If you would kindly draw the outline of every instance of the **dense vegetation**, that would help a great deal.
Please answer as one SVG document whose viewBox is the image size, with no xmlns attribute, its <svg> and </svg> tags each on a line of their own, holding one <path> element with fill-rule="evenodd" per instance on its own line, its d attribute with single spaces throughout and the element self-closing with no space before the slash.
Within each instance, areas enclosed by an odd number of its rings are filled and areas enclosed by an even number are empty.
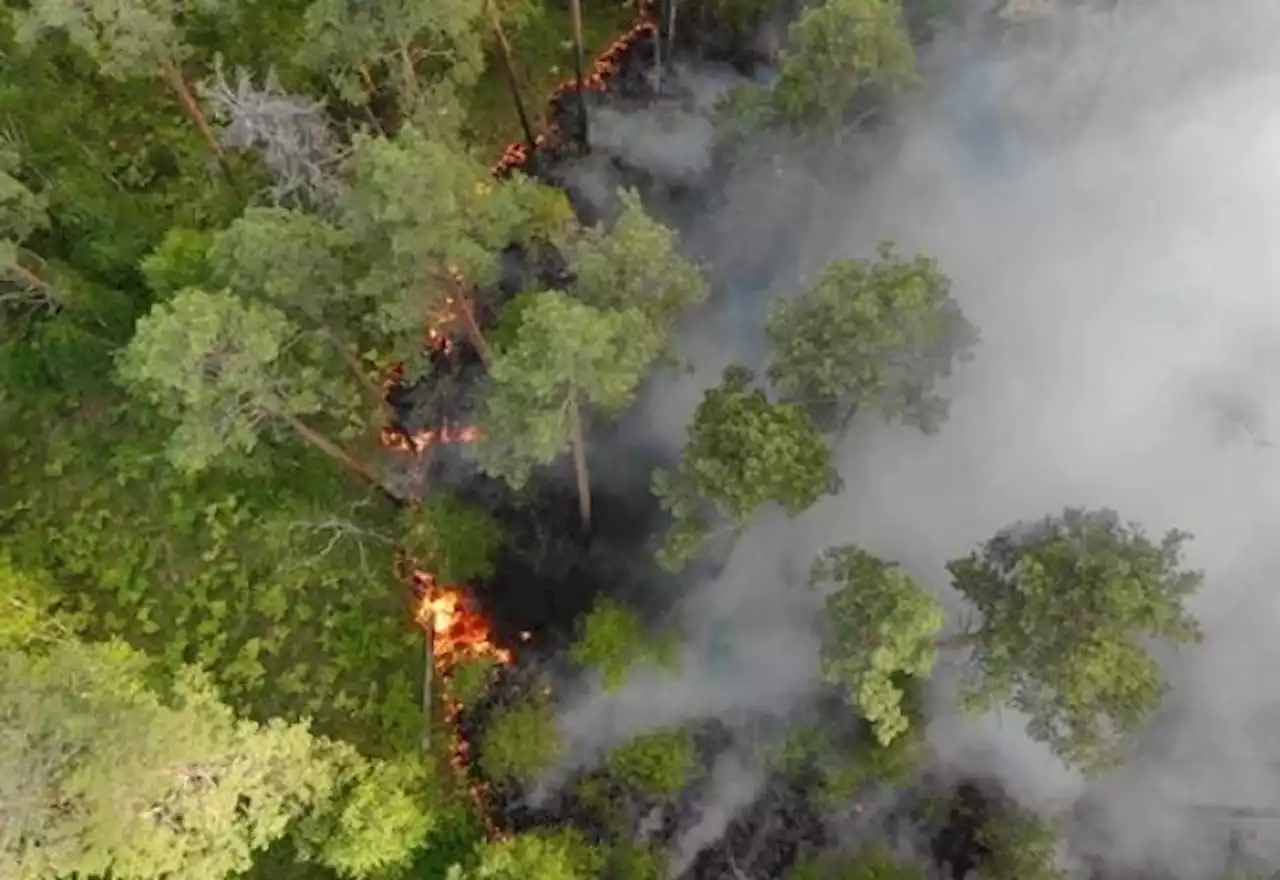
<svg viewBox="0 0 1280 880">
<path fill-rule="evenodd" d="M 553 809 L 503 812 L 563 758 L 554 685 L 586 674 L 615 692 L 634 675 L 681 676 L 680 638 L 603 581 L 548 614 L 526 644 L 500 632 L 515 661 L 493 650 L 442 672 L 411 613 L 436 584 L 471 583 L 482 598 L 529 588 L 500 575 L 510 560 L 549 550 L 589 556 L 602 531 L 590 448 L 655 372 L 679 369 L 679 322 L 712 294 L 713 282 L 633 190 L 621 192 L 604 225 L 585 224 L 536 161 L 497 177 L 489 169 L 506 143 L 526 137 L 508 93 L 513 70 L 530 113 L 573 67 L 571 14 L 556 4 L 442 0 L 180 3 L 169 0 L 30 0 L 4 13 L 0 100 L 0 269 L 0 602 L 0 877 L 288 877 L 656 880 L 669 875 L 662 834 L 636 831 L 654 810 L 669 816 L 712 770 L 714 723 L 639 731 L 567 781 Z M 912 574 L 850 542 L 812 561 L 827 697 L 812 717 L 760 733 L 759 757 L 815 810 L 855 803 L 869 790 L 911 780 L 923 756 L 919 692 L 943 651 L 967 656 L 971 706 L 1015 705 L 1061 758 L 1092 772 L 1111 765 L 1159 702 L 1163 685 L 1152 642 L 1191 643 L 1199 630 L 1182 605 L 1201 580 L 1180 561 L 1185 534 L 1150 537 L 1109 510 L 1063 510 L 1001 532 L 946 567 L 979 622 L 954 624 Z M 834 264 L 768 316 L 771 361 L 761 376 L 734 366 L 699 404 L 682 453 L 653 472 L 653 501 L 667 519 L 658 558 L 668 571 L 715 554 L 770 509 L 795 517 L 842 486 L 831 451 L 857 411 L 935 432 L 948 415 L 940 380 L 981 345 L 934 260 L 885 249 Z M 727 154 L 764 131 L 838 139 L 915 81 L 911 44 L 897 0 L 820 0 L 799 11 L 774 85 L 741 87 L 724 106 Z M 979 867 L 990 880 L 1054 877 L 1052 830 L 995 799 L 979 811 Z M 880 845 L 841 853 L 812 840 L 777 869 L 791 878 L 914 878 L 924 869 Z M 749 33 L 772 6 L 755 0 L 720 0 L 680 13 L 711 20 L 718 40 Z M 939 829 L 964 811 L 955 791 L 913 787 L 920 826 Z M 631 20 L 632 8 L 589 8 L 579 47 L 590 56 Z M 576 508 L 569 517 L 551 465 L 571 461 Z M 461 711 L 474 762 L 450 762 Z M 409 569 L 435 576 L 415 597 Z M 444 446 L 450 429 L 476 442 Z"/>
</svg>

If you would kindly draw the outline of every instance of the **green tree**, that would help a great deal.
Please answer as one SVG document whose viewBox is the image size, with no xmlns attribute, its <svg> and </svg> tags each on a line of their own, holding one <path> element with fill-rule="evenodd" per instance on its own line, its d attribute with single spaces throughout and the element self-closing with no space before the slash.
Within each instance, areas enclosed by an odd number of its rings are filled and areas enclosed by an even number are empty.
<svg viewBox="0 0 1280 880">
<path fill-rule="evenodd" d="M 183 62 L 193 52 L 183 33 L 183 21 L 191 12 L 214 11 L 217 7 L 216 0 L 199 0 L 193 4 L 175 0 L 33 0 L 26 9 L 13 11 L 16 39 L 19 45 L 31 45 L 49 32 L 63 32 L 68 40 L 91 57 L 103 75 L 115 79 L 124 79 L 140 76 L 159 76 L 177 95 L 185 113 L 219 159 L 223 158 L 223 151 L 182 69 Z"/>
<path fill-rule="evenodd" d="M 369 268 L 356 283 L 356 292 L 369 311 L 376 336 L 390 339 L 392 350 L 381 354 L 415 368 L 420 365 L 424 323 L 458 322 L 479 355 L 487 360 L 488 348 L 478 321 L 474 290 L 487 288 L 499 278 L 499 254 L 510 245 L 548 235 L 567 221 L 565 196 L 524 177 L 495 182 L 487 168 L 461 148 L 406 127 L 394 140 L 380 137 L 357 137 L 347 168 L 349 185 L 339 200 L 339 223 Z"/>
<path fill-rule="evenodd" d="M 888 849 L 881 845 L 874 844 L 860 848 L 853 856 L 822 854 L 803 857 L 793 866 L 788 874 L 788 880 L 924 880 L 926 875 L 922 868 L 902 862 Z"/>
<path fill-rule="evenodd" d="M 168 702 L 145 687 L 147 663 L 122 644 L 90 645 L 65 640 L 36 655 L 8 650 L 0 656 L 0 712 L 7 734 L 0 742 L 0 874 L 20 880 L 75 874 L 126 878 L 223 877 L 249 868 L 253 853 L 285 834 L 291 822 L 330 792 L 332 776 L 306 726 L 275 721 L 263 725 L 237 719 L 213 694 L 207 680 L 190 669 L 178 677 Z"/>
<path fill-rule="evenodd" d="M 589 526 L 591 518 L 591 490 L 586 451 L 585 422 L 588 407 L 610 415 L 620 412 L 633 398 L 646 370 L 660 352 L 663 338 L 640 310 L 604 311 L 585 305 L 556 290 L 535 294 L 523 307 L 513 343 L 502 350 L 490 366 L 490 384 L 481 421 L 483 437 L 478 449 L 482 468 L 518 489 L 527 483 L 533 466 L 550 463 L 569 447 L 573 452 L 582 520 Z"/>
<path fill-rule="evenodd" d="M 157 305 L 139 321 L 136 334 L 119 359 L 119 375 L 128 389 L 154 404 L 178 423 L 168 451 L 180 469 L 198 472 L 229 452 L 249 453 L 255 448 L 264 425 L 273 421 L 286 425 L 306 442 L 375 485 L 381 484 L 378 475 L 366 464 L 303 420 L 303 416 L 326 411 L 326 395 L 315 369 L 292 362 L 290 348 L 298 341 L 298 329 L 283 312 L 269 305 L 243 302 L 229 292 L 212 293 L 192 287 Z"/>
<path fill-rule="evenodd" d="M 390 419 L 390 409 L 375 378 L 379 367 L 368 365 L 362 355 L 372 345 L 359 331 L 365 303 L 358 301 L 353 292 L 350 266 L 352 245 L 343 231 L 318 217 L 279 207 L 251 208 L 213 238 L 205 259 L 212 287 L 231 291 L 248 300 L 259 300 L 282 310 L 302 331 L 319 363 L 329 354 L 342 363 L 359 390 L 384 423 Z"/>
<path fill-rule="evenodd" d="M 483 42 L 484 31 L 483 0 L 376 0 L 356 5 L 337 0 L 314 0 L 306 10 L 299 59 L 306 68 L 328 76 L 346 102 L 359 106 L 367 105 L 379 87 L 385 84 L 396 97 L 403 118 L 438 130 L 456 133 L 464 115 L 458 92 L 474 84 L 484 69 Z M 384 71 L 388 74 L 381 83 L 374 79 Z"/>
<path fill-rule="evenodd" d="M 385 876 L 405 867 L 415 852 L 437 826 L 440 816 L 431 809 L 445 797 L 440 780 L 431 778 L 428 768 L 432 765 L 415 756 L 392 761 L 370 761 L 354 754 L 346 756 L 335 784 L 337 791 L 325 808 L 309 815 L 292 834 L 301 858 L 321 864 L 348 878 Z"/>
<path fill-rule="evenodd" d="M 606 761 L 609 770 L 631 789 L 653 798 L 675 796 L 690 784 L 699 767 L 697 745 L 691 730 L 675 729 L 637 735 L 611 752 Z"/>
<path fill-rule="evenodd" d="M 638 664 L 650 663 L 668 667 L 675 665 L 677 646 L 672 638 L 655 638 L 646 631 L 643 623 L 625 604 L 604 596 L 594 606 L 583 621 L 577 639 L 570 649 L 570 656 L 579 666 L 599 670 L 607 690 L 613 690 L 621 686 L 629 672 Z"/>
<path fill-rule="evenodd" d="M 811 567 L 810 584 L 826 593 L 824 622 L 830 631 L 822 648 L 822 671 L 828 682 L 846 687 L 850 701 L 871 724 L 877 741 L 886 747 L 907 730 L 908 720 L 902 706 L 905 694 L 899 685 L 900 676 L 924 677 L 930 674 L 936 661 L 935 639 L 945 620 L 941 607 L 908 575 L 895 565 L 881 560 L 851 544 L 827 550 Z"/>
<path fill-rule="evenodd" d="M 831 417 L 843 427 L 859 407 L 873 407 L 889 420 L 899 419 L 926 432 L 934 432 L 946 418 L 948 404 L 934 389 L 937 379 L 949 375 L 954 360 L 967 360 L 978 335 L 949 294 L 950 283 L 933 260 L 924 257 L 900 258 L 888 244 L 880 246 L 876 260 L 840 260 L 827 265 L 817 282 L 796 298 L 776 303 L 769 317 L 766 330 L 775 350 L 768 375 L 786 395 L 805 404 L 820 421 Z"/>
<path fill-rule="evenodd" d="M 981 880 L 1066 880 L 1068 874 L 1056 866 L 1058 840 L 1052 827 L 1035 815 L 1020 809 L 1010 807 L 996 811 L 985 819 L 978 831 L 977 841 L 984 853 L 980 858 L 977 874 Z"/>
<path fill-rule="evenodd" d="M 539 880 L 596 880 L 604 866 L 604 856 L 574 829 L 553 829 L 528 832 L 483 844 L 479 849 L 478 864 L 468 870 L 454 865 L 447 880 L 524 880 L 535 877 Z"/>
<path fill-rule="evenodd" d="M 917 80 L 912 42 L 903 25 L 900 0 L 823 0 L 807 7 L 789 28 L 788 48 L 781 55 L 778 81 L 768 90 L 758 86 L 748 86 L 732 95 L 728 108 L 731 114 L 753 126 L 784 127 L 799 131 L 819 130 L 841 135 L 850 109 L 863 97 L 878 99 Z"/>
<path fill-rule="evenodd" d="M 704 301 L 709 294 L 709 285 L 700 268 L 680 254 L 675 233 L 646 213 L 638 192 L 624 189 L 619 194 L 623 210 L 611 229 L 600 226 L 584 229 L 559 244 L 575 280 L 571 292 L 589 305 L 602 310 L 638 308 L 666 334 L 683 310 Z"/>
<path fill-rule="evenodd" d="M 967 557 L 948 563 L 953 585 L 980 612 L 981 626 L 962 640 L 973 649 L 974 678 L 967 698 L 972 706 L 982 706 L 993 700 L 1003 701 L 1030 715 L 1029 733 L 1050 745 L 1061 757 L 1092 771 L 1114 764 L 1123 739 L 1137 730 L 1159 703 L 1165 688 L 1157 660 L 1148 648 L 1154 638 L 1182 646 L 1199 640 L 1199 626 L 1183 607 L 1186 600 L 1203 584 L 1203 573 L 1181 567 L 1182 548 L 1189 534 L 1175 530 L 1152 542 L 1137 525 L 1123 523 L 1114 511 L 1067 509 L 1060 515 L 1007 528 Z"/>
<path fill-rule="evenodd" d="M 542 770 L 555 763 L 560 757 L 562 747 L 551 705 L 544 699 L 531 695 L 497 709 L 483 732 L 479 757 L 480 766 L 487 776 L 495 780 L 529 782 Z"/>
<path fill-rule="evenodd" d="M 800 514 L 824 494 L 837 491 L 840 483 L 827 446 L 803 406 L 771 402 L 763 391 L 750 387 L 755 376 L 740 367 L 726 369 L 721 385 L 708 391 L 696 411 L 677 470 L 657 472 L 653 476 L 653 490 L 675 521 L 659 554 L 659 562 L 668 569 L 677 570 L 693 555 L 712 530 L 701 517 L 704 508 L 711 507 L 734 530 L 742 530 L 762 506 L 773 501 L 791 516 Z"/>
</svg>

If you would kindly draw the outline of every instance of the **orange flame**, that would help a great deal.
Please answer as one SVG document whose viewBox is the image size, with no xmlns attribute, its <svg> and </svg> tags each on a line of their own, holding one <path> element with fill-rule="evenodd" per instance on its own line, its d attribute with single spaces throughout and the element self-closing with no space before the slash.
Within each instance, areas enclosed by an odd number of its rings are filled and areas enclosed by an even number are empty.
<svg viewBox="0 0 1280 880">
<path fill-rule="evenodd" d="M 430 637 L 433 669 L 437 679 L 447 684 L 459 662 L 471 659 L 506 665 L 512 661 L 512 652 L 495 644 L 489 623 L 461 586 L 440 584 L 432 572 L 415 568 L 406 575 L 413 595 L 413 619 Z M 453 354 L 452 329 L 463 320 L 475 324 L 469 300 L 470 284 L 455 266 L 445 267 L 457 295 L 446 297 L 443 308 L 426 322 L 425 343 L 430 351 L 447 356 Z M 603 91 L 620 68 L 622 59 L 638 39 L 657 30 L 653 17 L 656 0 L 643 0 L 637 22 L 597 57 L 588 72 L 584 72 L 583 85 L 587 90 Z M 421 461 L 437 443 L 473 443 L 482 436 L 477 428 L 444 425 L 410 434 L 387 424 L 380 432 L 382 442 L 389 448 L 418 456 Z M 456 725 L 462 707 L 445 689 L 444 716 L 452 738 L 450 764 L 459 772 L 465 775 L 469 746 Z M 528 161 L 528 144 L 510 144 L 490 170 L 499 177 Z M 487 811 L 488 788 L 473 784 L 470 792 L 491 837 L 504 839 L 507 835 L 493 825 Z M 552 123 L 536 136 L 535 143 L 538 149 L 557 146 L 562 135 Z M 387 392 L 405 380 L 404 363 L 396 362 L 388 369 L 383 388 Z M 575 79 L 562 82 L 548 98 L 548 105 L 578 87 Z M 397 558 L 397 569 L 402 570 L 403 559 Z M 530 633 L 521 633 L 522 640 L 528 640 Z"/>
<path fill-rule="evenodd" d="M 643 0 L 637 21 L 602 52 L 583 73 L 583 90 L 601 92 L 607 89 L 609 82 L 620 70 L 622 61 L 633 45 L 643 37 L 657 32 L 657 24 L 654 18 L 657 4 L 656 0 Z M 530 159 L 530 146 L 522 141 L 509 144 L 491 168 L 493 175 L 501 177 L 522 166 Z M 561 145 L 563 134 L 553 122 L 548 121 L 534 137 L 534 147 L 540 151 L 547 148 L 555 149 Z M 578 89 L 576 77 L 560 83 L 548 97 L 546 106 L 551 106 L 556 100 Z"/>
</svg>

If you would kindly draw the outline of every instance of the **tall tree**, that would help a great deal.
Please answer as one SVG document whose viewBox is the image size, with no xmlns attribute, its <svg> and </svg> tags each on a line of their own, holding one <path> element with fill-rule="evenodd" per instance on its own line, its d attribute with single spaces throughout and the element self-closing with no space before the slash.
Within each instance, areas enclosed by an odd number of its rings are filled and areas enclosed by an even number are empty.
<svg viewBox="0 0 1280 880">
<path fill-rule="evenodd" d="M 915 58 L 910 38 L 904 27 L 900 0 L 824 0 L 807 8 L 789 28 L 789 47 L 782 54 L 777 82 L 773 85 L 769 103 L 773 122 L 796 129 L 817 129 L 839 134 L 855 99 L 871 91 L 885 92 L 915 81 Z"/>
<path fill-rule="evenodd" d="M 484 0 L 375 0 L 354 4 L 344 0 L 314 0 L 306 10 L 299 59 L 304 66 L 330 77 L 343 99 L 357 106 L 367 104 L 376 90 L 385 85 L 398 101 L 401 118 L 453 139 L 458 135 L 463 116 L 461 92 L 475 83 L 483 71 Z M 374 80 L 386 71 L 385 81 Z"/>
<path fill-rule="evenodd" d="M 940 607 L 906 572 L 851 545 L 828 549 L 812 566 L 809 583 L 826 592 L 824 623 L 828 629 L 822 651 L 822 670 L 827 681 L 847 688 L 850 702 L 870 724 L 879 743 L 887 746 L 907 730 L 909 720 L 903 710 L 904 693 L 900 681 L 902 676 L 921 678 L 930 674 L 936 661 L 935 639 L 945 620 Z"/>
<path fill-rule="evenodd" d="M 192 51 L 183 34 L 183 19 L 192 12 L 215 11 L 217 0 L 197 0 L 193 4 L 176 0 L 33 0 L 25 10 L 14 10 L 15 36 L 19 44 L 30 45 L 50 31 L 61 31 L 75 45 L 88 54 L 105 76 L 121 80 L 142 75 L 158 75 L 175 93 L 189 119 L 217 157 L 222 160 L 223 150 L 183 70 L 183 64 Z"/>
<path fill-rule="evenodd" d="M 947 415 L 948 402 L 934 390 L 938 379 L 950 374 L 954 360 L 967 360 L 978 335 L 949 294 L 949 282 L 932 259 L 918 256 L 908 260 L 896 256 L 891 245 L 882 245 L 875 260 L 839 260 L 827 266 L 815 284 L 793 299 L 777 303 L 768 318 L 767 333 L 776 350 L 768 375 L 786 395 L 805 404 L 818 419 L 844 426 L 859 407 L 873 407 L 887 419 L 899 419 L 926 432 L 935 432 Z"/>
<path fill-rule="evenodd" d="M 349 186 L 340 201 L 340 223 L 370 266 L 356 288 L 370 305 L 376 330 L 399 341 L 391 355 L 411 365 L 421 361 L 423 323 L 439 318 L 455 318 L 483 358 L 489 348 L 481 332 L 473 291 L 498 280 L 501 252 L 511 244 L 550 234 L 570 216 L 563 195 L 524 177 L 495 182 L 488 169 L 463 150 L 409 128 L 394 138 L 358 138 L 348 166 Z"/>
<path fill-rule="evenodd" d="M 755 377 L 742 367 L 726 369 L 721 385 L 708 391 L 697 408 L 677 470 L 654 472 L 653 490 L 675 521 L 659 554 L 660 564 L 672 570 L 682 567 L 713 530 L 703 514 L 708 507 L 723 520 L 722 529 L 741 531 L 766 503 L 776 503 L 789 515 L 798 515 L 824 495 L 838 490 L 839 482 L 827 445 L 805 410 L 800 405 L 772 403 L 762 390 L 751 387 Z"/>
<path fill-rule="evenodd" d="M 512 51 L 501 18 L 501 13 L 495 0 L 486 0 L 485 5 L 491 28 L 497 44 L 504 74 L 528 149 L 532 152 L 537 149 L 537 140 L 521 94 L 519 79 L 516 72 Z"/>
<path fill-rule="evenodd" d="M 657 326 L 667 333 L 682 311 L 705 300 L 709 294 L 709 284 L 701 269 L 679 252 L 676 233 L 646 213 L 638 191 L 625 189 L 619 192 L 622 211 L 611 229 L 603 226 L 573 229 L 558 242 L 568 262 L 574 281 L 571 291 L 584 302 L 599 309 L 638 308 Z"/>
<path fill-rule="evenodd" d="M 967 557 L 948 563 L 953 585 L 980 612 L 981 626 L 966 639 L 973 652 L 974 678 L 967 699 L 976 707 L 998 699 L 1030 715 L 1028 731 L 1065 759 L 1093 771 L 1113 764 L 1125 739 L 1142 725 L 1163 696 L 1164 683 L 1149 644 L 1157 638 L 1179 646 L 1198 641 L 1200 628 L 1183 604 L 1203 583 L 1203 573 L 1182 567 L 1183 545 L 1190 535 L 1175 530 L 1152 542 L 1138 526 L 1122 522 L 1114 511 L 1067 509 L 1060 515 L 1007 528 Z"/>
<path fill-rule="evenodd" d="M 88 645 L 66 640 L 37 655 L 9 650 L 0 655 L 0 712 L 6 732 L 0 743 L 0 873 L 18 880 L 75 874 L 138 878 L 173 876 L 222 877 L 249 868 L 252 854 L 283 834 L 292 820 L 329 792 L 330 780 L 324 762 L 317 762 L 316 743 L 305 726 L 274 722 L 264 725 L 238 720 L 216 699 L 204 678 L 192 672 L 179 678 L 170 703 L 143 687 L 146 665 L 135 653 L 119 644 Z"/>
<path fill-rule="evenodd" d="M 484 439 L 478 448 L 482 468 L 517 488 L 526 484 L 533 466 L 550 463 L 568 447 L 573 452 L 582 521 L 591 524 L 591 491 L 587 460 L 584 422 L 589 408 L 615 415 L 631 401 L 646 370 L 661 350 L 662 337 L 640 310 L 602 311 L 576 301 L 560 291 L 536 293 L 522 304 L 514 341 L 497 355 L 490 368 L 490 384 L 481 424 Z"/>
<path fill-rule="evenodd" d="M 251 208 L 213 239 L 205 258 L 210 282 L 217 289 L 227 289 L 245 299 L 265 302 L 282 310 L 304 334 L 318 363 L 328 358 L 340 362 L 379 418 L 365 420 L 381 425 L 389 420 L 390 408 L 376 376 L 384 366 L 368 364 L 364 356 L 375 343 L 360 332 L 365 303 L 359 300 L 354 290 L 353 244 L 344 231 L 316 216 L 282 208 Z M 336 398 L 337 385 L 329 384 L 330 392 Z"/>
<path fill-rule="evenodd" d="M 575 89 L 580 117 L 580 128 L 581 146 L 584 151 L 589 150 L 590 145 L 588 116 L 586 103 L 584 70 L 585 66 L 585 56 L 583 34 L 581 0 L 570 0 L 574 57 L 574 65 L 576 85 Z"/>
<path fill-rule="evenodd" d="M 137 333 L 119 358 L 119 377 L 129 389 L 155 404 L 178 424 L 168 449 L 176 465 L 185 470 L 198 472 L 230 452 L 249 453 L 255 448 L 264 425 L 280 422 L 309 444 L 376 486 L 382 482 L 372 468 L 302 418 L 326 411 L 327 390 L 319 371 L 292 357 L 291 349 L 300 339 L 299 329 L 281 310 L 267 304 L 240 301 L 234 294 L 190 288 L 159 304 L 138 322 Z"/>
</svg>

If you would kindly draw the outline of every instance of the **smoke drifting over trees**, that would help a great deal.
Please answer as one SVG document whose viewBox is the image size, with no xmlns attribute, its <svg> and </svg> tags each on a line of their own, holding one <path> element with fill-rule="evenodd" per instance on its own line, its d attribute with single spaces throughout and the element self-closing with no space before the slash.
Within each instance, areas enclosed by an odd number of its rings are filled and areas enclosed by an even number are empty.
<svg viewBox="0 0 1280 880">
<path fill-rule="evenodd" d="M 697 583 L 683 605 L 689 670 L 676 685 L 639 679 L 621 693 L 583 697 L 562 720 L 574 737 L 615 739 L 642 727 L 735 710 L 788 711 L 815 671 L 817 644 L 807 626 L 809 602 L 795 575 L 816 552 L 850 540 L 899 563 L 950 608 L 965 608 L 946 582 L 943 564 L 1007 525 L 1067 505 L 1115 507 L 1156 531 L 1187 528 L 1189 564 L 1208 573 L 1192 607 L 1204 625 L 1203 643 L 1167 659 L 1172 686 L 1163 709 L 1119 770 L 1087 784 L 1022 732 L 1026 720 L 1007 709 L 973 720 L 954 716 L 947 674 L 928 688 L 933 771 L 957 777 L 985 776 L 1062 826 L 1069 865 L 1106 864 L 1105 876 L 1219 877 L 1231 838 L 1273 860 L 1280 854 L 1280 827 L 1256 817 L 1277 815 L 1280 784 L 1273 724 L 1280 702 L 1268 682 L 1280 612 L 1269 588 L 1280 505 L 1280 470 L 1266 442 L 1266 425 L 1275 420 L 1280 372 L 1280 272 L 1272 236 L 1280 200 L 1274 157 L 1280 147 L 1280 117 L 1271 107 L 1280 72 L 1273 50 L 1280 10 L 1260 1 L 1221 9 L 1201 3 L 1045 4 L 1046 14 L 997 44 L 977 24 L 947 29 L 919 61 L 927 82 L 880 130 L 818 152 L 799 143 L 761 164 L 737 165 L 724 202 L 681 218 L 696 245 L 734 286 L 684 337 L 699 375 L 650 392 L 634 428 L 676 448 L 697 397 L 726 361 L 761 365 L 759 338 L 731 328 L 759 325 L 776 293 L 797 288 L 832 258 L 866 258 L 884 239 L 936 259 L 952 281 L 951 293 L 982 336 L 973 358 L 944 383 L 951 415 L 934 437 L 860 413 L 836 452 L 845 488 L 796 520 L 760 522 L 738 543 L 718 579 Z M 709 660 L 707 645 L 722 635 L 725 651 Z"/>
</svg>

